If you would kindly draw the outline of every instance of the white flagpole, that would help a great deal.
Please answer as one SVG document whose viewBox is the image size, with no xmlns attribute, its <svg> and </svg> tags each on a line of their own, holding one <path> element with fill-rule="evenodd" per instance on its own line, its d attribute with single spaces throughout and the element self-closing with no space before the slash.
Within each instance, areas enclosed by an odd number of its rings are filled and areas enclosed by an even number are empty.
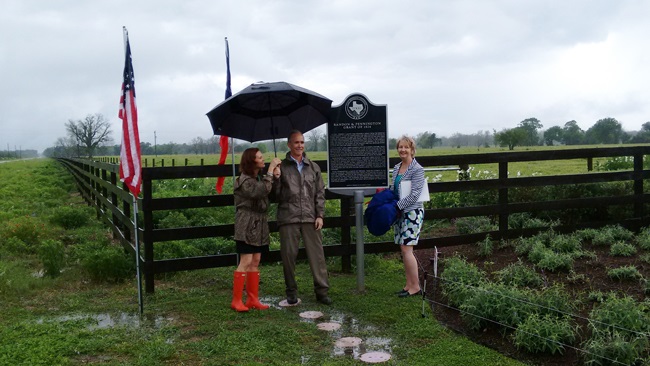
<svg viewBox="0 0 650 366">
<path fill-rule="evenodd" d="M 143 305 L 142 286 L 140 264 L 140 250 L 138 234 L 138 219 L 137 212 L 138 214 L 137 200 L 135 196 L 133 196 L 134 235 L 136 258 L 136 276 L 137 280 L 138 300 L 139 310 L 141 316 L 143 313 Z"/>
</svg>

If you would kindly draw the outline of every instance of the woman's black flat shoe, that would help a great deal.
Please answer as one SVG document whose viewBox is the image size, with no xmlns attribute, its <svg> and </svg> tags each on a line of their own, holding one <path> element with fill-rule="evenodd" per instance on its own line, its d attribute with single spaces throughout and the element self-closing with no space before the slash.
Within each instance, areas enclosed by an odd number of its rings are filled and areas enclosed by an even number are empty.
<svg viewBox="0 0 650 366">
<path fill-rule="evenodd" d="M 421 295 L 422 295 L 422 291 L 421 289 L 417 292 L 412 294 L 407 291 L 405 291 L 401 293 L 398 294 L 398 297 L 402 297 L 400 298 L 407 297 Z"/>
<path fill-rule="evenodd" d="M 394 293 L 397 295 L 399 295 L 404 293 L 408 293 L 408 290 L 403 289 Z"/>
</svg>

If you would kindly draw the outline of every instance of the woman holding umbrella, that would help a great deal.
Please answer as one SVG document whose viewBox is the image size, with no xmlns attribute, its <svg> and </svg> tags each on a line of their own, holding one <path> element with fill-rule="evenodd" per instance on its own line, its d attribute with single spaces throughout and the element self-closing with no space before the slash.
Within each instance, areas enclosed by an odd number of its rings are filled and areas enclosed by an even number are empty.
<svg viewBox="0 0 650 366">
<path fill-rule="evenodd" d="M 280 159 L 275 158 L 270 162 L 267 174 L 260 174 L 265 165 L 264 158 L 258 148 L 249 148 L 243 152 L 240 163 L 240 175 L 234 182 L 234 197 L 236 210 L 235 219 L 235 238 L 237 252 L 240 256 L 240 262 L 234 273 L 232 308 L 240 313 L 253 309 L 265 310 L 269 307 L 259 301 L 259 265 L 262 253 L 269 251 L 269 230 L 267 216 L 269 201 L 268 196 L 272 188 L 273 181 L 280 177 Z M 246 290 L 247 298 L 245 305 L 242 301 L 244 286 Z"/>
<path fill-rule="evenodd" d="M 418 200 L 426 182 L 423 168 L 415 159 L 416 146 L 414 138 L 403 135 L 397 141 L 396 148 L 401 161 L 394 166 L 392 177 L 393 181 L 392 187 L 399 198 L 397 202 L 398 217 L 394 225 L 394 235 L 395 243 L 400 245 L 406 276 L 406 284 L 401 291 L 396 292 L 399 297 L 407 297 L 422 294 L 420 287 L 417 262 L 413 252 L 413 247 L 418 244 L 419 236 L 424 217 L 424 204 Z M 405 187 L 408 183 L 411 188 L 407 195 Z"/>
</svg>

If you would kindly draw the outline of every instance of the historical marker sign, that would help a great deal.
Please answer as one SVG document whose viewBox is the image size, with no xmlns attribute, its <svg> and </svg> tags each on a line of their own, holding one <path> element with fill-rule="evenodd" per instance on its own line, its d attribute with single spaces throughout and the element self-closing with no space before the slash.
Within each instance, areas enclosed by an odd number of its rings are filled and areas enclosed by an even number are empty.
<svg viewBox="0 0 650 366">
<path fill-rule="evenodd" d="M 332 108 L 330 119 L 328 123 L 328 189 L 333 190 L 341 189 L 345 191 L 364 190 L 389 187 L 387 111 L 386 105 L 374 105 L 362 94 L 356 93 L 347 97 L 341 105 Z"/>
</svg>

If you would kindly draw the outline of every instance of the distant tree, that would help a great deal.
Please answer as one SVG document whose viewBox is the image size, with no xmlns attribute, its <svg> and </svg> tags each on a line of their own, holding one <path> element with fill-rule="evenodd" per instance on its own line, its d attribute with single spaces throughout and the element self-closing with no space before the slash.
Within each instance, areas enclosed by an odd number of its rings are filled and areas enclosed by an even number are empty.
<svg viewBox="0 0 650 366">
<path fill-rule="evenodd" d="M 536 118 L 527 118 L 519 123 L 518 127 L 523 129 L 526 133 L 526 137 L 522 144 L 528 146 L 535 146 L 539 144 L 538 134 L 538 130 L 540 130 L 543 126 L 540 121 Z"/>
<path fill-rule="evenodd" d="M 56 141 L 54 147 L 50 147 L 44 150 L 43 155 L 47 157 L 73 157 L 76 153 L 76 141 L 69 136 L 67 137 L 59 137 Z"/>
<path fill-rule="evenodd" d="M 561 127 L 557 126 L 553 126 L 544 132 L 543 137 L 544 141 L 547 146 L 552 146 L 557 142 L 562 142 L 563 140 L 563 130 Z"/>
<path fill-rule="evenodd" d="M 322 144 L 324 150 L 325 141 L 324 140 L 326 137 L 324 132 L 320 128 L 316 128 L 308 132 L 306 138 L 306 151 L 321 151 L 320 147 Z"/>
<path fill-rule="evenodd" d="M 417 134 L 415 137 L 416 143 L 418 147 L 423 148 L 431 148 L 437 145 L 441 140 L 437 138 L 435 133 L 432 133 L 427 131 Z"/>
<path fill-rule="evenodd" d="M 597 121 L 593 126 L 586 131 L 586 137 L 587 143 L 594 144 L 617 144 L 621 142 L 625 139 L 625 134 L 620 123 L 614 118 L 608 117 Z"/>
<path fill-rule="evenodd" d="M 205 153 L 206 147 L 206 143 L 203 138 L 199 137 L 195 137 L 190 143 L 190 146 L 193 153 L 196 154 L 201 154 Z"/>
<path fill-rule="evenodd" d="M 566 122 L 563 128 L 562 138 L 563 138 L 562 142 L 566 145 L 579 145 L 585 143 L 585 132 L 580 128 L 575 120 L 570 121 Z"/>
<path fill-rule="evenodd" d="M 267 144 L 265 143 L 258 143 L 256 146 L 262 154 L 266 153 L 268 150 Z"/>
<path fill-rule="evenodd" d="M 510 129 L 502 130 L 501 132 L 495 133 L 494 137 L 495 141 L 499 146 L 503 147 L 507 146 L 509 150 L 514 150 L 514 147 L 522 145 L 526 140 L 529 136 L 527 130 L 521 127 L 517 127 Z"/>
<path fill-rule="evenodd" d="M 388 144 L 389 150 L 394 150 L 396 146 L 397 142 L 397 138 L 389 138 L 388 140 Z"/>
<path fill-rule="evenodd" d="M 645 122 L 642 126 L 640 131 L 628 141 L 631 143 L 650 143 L 650 120 L 649 122 Z"/>
<path fill-rule="evenodd" d="M 88 115 L 82 120 L 72 121 L 74 120 L 69 120 L 65 125 L 68 135 L 74 139 L 78 150 L 77 155 L 85 155 L 91 158 L 96 148 L 101 145 L 111 142 L 111 135 L 110 122 L 100 113 L 93 115 Z"/>
</svg>

